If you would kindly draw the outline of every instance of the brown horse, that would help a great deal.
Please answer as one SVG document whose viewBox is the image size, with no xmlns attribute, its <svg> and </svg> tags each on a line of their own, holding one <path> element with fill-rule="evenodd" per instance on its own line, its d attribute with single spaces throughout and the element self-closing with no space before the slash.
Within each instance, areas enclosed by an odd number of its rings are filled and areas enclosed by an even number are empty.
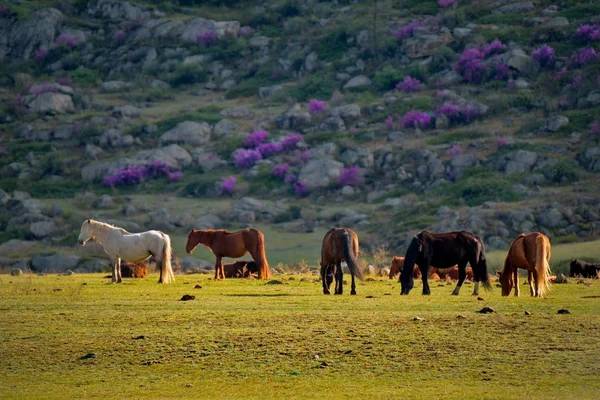
<svg viewBox="0 0 600 400">
<path fill-rule="evenodd" d="M 188 237 L 186 247 L 186 251 L 189 255 L 199 243 L 211 249 L 216 258 L 215 271 L 215 279 L 225 279 L 225 273 L 222 261 L 222 257 L 237 258 L 241 257 L 249 253 L 258 266 L 258 275 L 260 279 L 268 279 L 271 274 L 265 251 L 264 236 L 262 232 L 254 228 L 248 228 L 235 232 L 229 232 L 225 230 L 192 230 L 188 233 Z"/>
<path fill-rule="evenodd" d="M 357 234 L 352 230 L 348 228 L 333 228 L 325 234 L 322 245 L 321 262 L 321 274 L 324 294 L 330 294 L 330 286 L 333 281 L 334 275 L 336 283 L 335 288 L 335 294 L 343 294 L 343 271 L 341 265 L 342 260 L 346 262 L 350 271 L 352 277 L 351 286 L 351 294 L 356 295 L 355 276 L 361 280 L 364 280 L 363 274 L 358 265 L 357 258 L 359 254 L 359 243 Z"/>
<path fill-rule="evenodd" d="M 404 261 L 404 257 L 394 256 L 392 260 L 391 266 L 389 274 L 389 278 L 392 279 L 399 274 L 402 269 L 403 269 Z M 416 264 L 413 271 L 413 275 L 414 279 L 418 279 L 421 278 L 421 274 L 418 266 Z"/>
<path fill-rule="evenodd" d="M 136 263 L 126 262 L 122 261 L 120 266 L 121 270 L 121 278 L 144 278 L 148 275 L 147 265 L 144 263 Z"/>
<path fill-rule="evenodd" d="M 510 247 L 504 263 L 502 271 L 498 273 L 500 282 L 502 287 L 502 296 L 508 296 L 514 285 L 515 291 L 515 296 L 519 296 L 518 269 L 527 269 L 531 295 L 537 297 L 541 297 L 549 290 L 550 280 L 550 268 L 549 263 L 551 256 L 551 246 L 548 237 L 543 234 L 538 232 L 527 234 L 522 234 L 515 238 Z"/>
<path fill-rule="evenodd" d="M 224 264 L 224 269 L 226 278 L 246 278 L 253 274 L 258 274 L 258 267 L 256 263 L 257 262 L 240 260 L 230 264 Z"/>
</svg>

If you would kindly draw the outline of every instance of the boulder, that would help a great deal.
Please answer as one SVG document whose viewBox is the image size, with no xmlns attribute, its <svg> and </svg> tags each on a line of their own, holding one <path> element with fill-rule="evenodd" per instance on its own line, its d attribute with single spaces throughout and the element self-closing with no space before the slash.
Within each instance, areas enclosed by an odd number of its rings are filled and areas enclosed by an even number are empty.
<svg viewBox="0 0 600 400">
<path fill-rule="evenodd" d="M 584 153 L 579 155 L 578 158 L 579 163 L 587 170 L 593 172 L 600 172 L 600 147 L 593 147 L 587 149 Z"/>
<path fill-rule="evenodd" d="M 0 255 L 5 256 L 18 255 L 22 255 L 28 252 L 31 248 L 38 243 L 34 241 L 27 241 L 16 239 L 11 239 L 4 243 L 0 244 Z"/>
<path fill-rule="evenodd" d="M 273 95 L 273 94 L 280 93 L 285 91 L 284 87 L 280 85 L 273 85 L 275 86 L 270 86 L 260 87 L 258 91 L 258 94 L 261 99 L 264 99 L 269 97 Z"/>
<path fill-rule="evenodd" d="M 217 215 L 211 214 L 204 214 L 195 220 L 193 228 L 202 230 L 203 229 L 220 229 L 223 225 L 222 220 Z"/>
<path fill-rule="evenodd" d="M 57 230 L 56 224 L 51 220 L 45 221 L 34 222 L 30 224 L 30 232 L 37 238 L 44 238 L 49 236 Z"/>
<path fill-rule="evenodd" d="M 537 153 L 530 151 L 523 150 L 519 150 L 509 155 L 511 156 L 504 168 L 504 172 L 508 174 L 529 172 L 534 166 L 538 159 Z"/>
<path fill-rule="evenodd" d="M 359 104 L 350 104 L 348 105 L 342 106 L 332 109 L 331 114 L 337 116 L 341 117 L 345 123 L 351 123 L 356 121 L 360 119 L 361 114 L 361 110 Z"/>
<path fill-rule="evenodd" d="M 262 48 L 267 47 L 271 44 L 272 40 L 271 38 L 264 36 L 255 36 L 251 38 L 250 38 L 248 42 L 248 43 L 251 47 L 258 48 Z"/>
<path fill-rule="evenodd" d="M 79 256 L 61 254 L 59 253 L 55 253 L 51 254 L 33 254 L 31 257 L 31 262 L 30 266 L 33 271 L 38 272 L 64 272 L 75 269 L 79 263 L 81 259 Z"/>
<path fill-rule="evenodd" d="M 164 133 L 160 138 L 160 143 L 163 144 L 175 143 L 180 144 L 185 144 L 195 146 L 201 146 L 209 142 L 212 131 L 210 125 L 205 122 L 184 121 L 178 124 L 173 128 Z"/>
<path fill-rule="evenodd" d="M 508 14 L 527 13 L 535 9 L 533 2 L 529 1 L 519 2 L 504 5 L 493 10 L 493 13 Z"/>
<path fill-rule="evenodd" d="M 23 270 L 22 270 L 19 268 L 13 268 L 10 273 L 11 276 L 20 276 L 24 274 Z"/>
<path fill-rule="evenodd" d="M 112 128 L 103 132 L 98 138 L 98 144 L 103 148 L 113 148 L 117 149 L 130 147 L 134 144 L 135 140 L 132 135 L 123 135 L 121 131 Z"/>
<path fill-rule="evenodd" d="M 116 117 L 138 118 L 141 114 L 141 112 L 139 108 L 131 105 L 123 105 L 125 106 L 118 107 L 114 107 L 112 111 L 112 115 Z"/>
<path fill-rule="evenodd" d="M 554 132 L 558 131 L 560 128 L 564 126 L 569 124 L 569 118 L 565 116 L 559 115 L 553 115 L 545 120 L 543 129 L 547 131 Z"/>
<path fill-rule="evenodd" d="M 509 51 L 501 56 L 501 57 L 510 68 L 516 69 L 520 73 L 528 77 L 535 77 L 540 69 L 540 65 L 539 62 L 527 54 L 520 48 L 516 48 Z"/>
<path fill-rule="evenodd" d="M 213 134 L 215 139 L 219 139 L 223 138 L 228 137 L 239 132 L 240 126 L 239 124 L 232 120 L 226 118 L 221 120 L 214 126 L 213 130 Z"/>
<path fill-rule="evenodd" d="M 336 182 L 340 174 L 340 171 L 343 166 L 341 162 L 328 158 L 323 158 L 321 159 L 314 159 L 308 162 L 301 170 L 299 176 L 299 180 L 304 182 L 306 184 L 309 191 L 314 189 L 327 187 Z"/>
<path fill-rule="evenodd" d="M 283 114 L 277 117 L 276 118 L 275 122 L 280 129 L 290 129 L 290 130 L 306 128 L 310 124 L 312 119 L 311 115 L 307 112 L 302 112 L 300 104 L 296 104 L 290 108 Z"/>
<path fill-rule="evenodd" d="M 368 89 L 372 86 L 372 82 L 367 76 L 363 75 L 359 75 L 350 79 L 343 87 L 344 90 L 351 91 L 356 90 L 356 91 Z"/>
<path fill-rule="evenodd" d="M 47 92 L 32 97 L 26 104 L 26 106 L 30 112 L 44 114 L 48 113 L 53 114 L 62 114 L 75 111 L 74 104 L 70 95 L 52 92 Z"/>
<path fill-rule="evenodd" d="M 549 229 L 557 229 L 564 228 L 569 225 L 569 224 L 564 215 L 560 210 L 554 207 L 551 207 L 538 215 L 537 222 L 541 225 Z"/>
</svg>

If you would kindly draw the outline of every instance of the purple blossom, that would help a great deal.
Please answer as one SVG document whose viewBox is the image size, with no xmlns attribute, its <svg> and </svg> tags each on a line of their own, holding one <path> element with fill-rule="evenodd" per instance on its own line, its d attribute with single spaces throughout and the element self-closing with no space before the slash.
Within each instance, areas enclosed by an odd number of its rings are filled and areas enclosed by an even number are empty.
<svg viewBox="0 0 600 400">
<path fill-rule="evenodd" d="M 456 157 L 456 156 L 460 155 L 464 152 L 461 146 L 457 144 L 454 144 L 452 147 L 447 150 L 447 154 L 452 158 Z"/>
<path fill-rule="evenodd" d="M 440 116 L 441 115 L 447 116 L 450 119 L 455 119 L 459 118 L 460 114 L 460 110 L 458 106 L 448 103 L 446 103 L 436 110 L 436 115 Z"/>
<path fill-rule="evenodd" d="M 453 6 L 455 9 L 458 5 L 458 4 L 457 0 L 438 0 L 437 4 L 442 8 L 446 8 L 450 6 Z"/>
<path fill-rule="evenodd" d="M 243 146 L 247 148 L 254 148 L 263 143 L 269 136 L 270 135 L 268 131 L 264 130 L 255 130 L 247 136 L 243 143 Z"/>
<path fill-rule="evenodd" d="M 220 189 L 222 193 L 231 194 L 234 192 L 237 181 L 237 179 L 234 175 L 224 179 L 220 185 Z"/>
<path fill-rule="evenodd" d="M 495 139 L 495 143 L 498 149 L 499 149 L 507 145 L 507 140 L 503 137 L 497 136 Z"/>
<path fill-rule="evenodd" d="M 411 76 L 405 76 L 403 80 L 396 85 L 396 90 L 399 90 L 406 93 L 415 92 L 419 91 L 423 89 L 423 85 L 422 84 L 418 79 L 410 77 Z"/>
<path fill-rule="evenodd" d="M 456 72 L 460 74 L 467 82 L 478 83 L 482 80 L 486 73 L 488 67 L 482 61 L 485 55 L 481 50 L 474 48 L 468 48 L 470 49 L 465 49 L 459 58 L 455 67 Z"/>
<path fill-rule="evenodd" d="M 310 150 L 305 150 L 303 151 L 297 150 L 295 156 L 295 158 L 293 162 L 295 165 L 300 165 L 305 164 L 310 160 L 311 154 Z"/>
<path fill-rule="evenodd" d="M 254 149 L 244 149 L 240 148 L 235 150 L 233 154 L 233 158 L 235 166 L 239 168 L 246 169 L 251 167 L 255 165 L 257 161 L 262 160 L 262 155 L 258 150 Z"/>
<path fill-rule="evenodd" d="M 484 46 L 483 51 L 483 52 L 485 56 L 486 57 L 490 55 L 504 52 L 506 50 L 507 46 L 503 44 L 500 40 L 496 39 L 495 40 L 488 44 Z"/>
<path fill-rule="evenodd" d="M 413 36 L 413 33 L 414 29 L 424 25 L 423 24 L 423 23 L 417 21 L 405 26 L 399 28 L 390 32 L 390 35 L 394 37 L 398 40 L 401 40 L 409 38 Z"/>
<path fill-rule="evenodd" d="M 590 130 L 591 134 L 598 135 L 600 135 L 600 122 L 598 121 L 594 121 L 590 126 Z"/>
<path fill-rule="evenodd" d="M 146 175 L 151 178 L 155 178 L 163 176 L 167 176 L 171 171 L 171 167 L 163 161 L 152 161 L 147 167 Z"/>
<path fill-rule="evenodd" d="M 59 91 L 59 90 L 56 84 L 49 82 L 44 82 L 32 86 L 29 90 L 30 94 L 40 95 L 46 93 L 55 93 Z"/>
<path fill-rule="evenodd" d="M 285 177 L 284 182 L 285 184 L 290 185 L 294 184 L 298 179 L 297 175 L 293 174 L 290 174 Z"/>
<path fill-rule="evenodd" d="M 555 82 L 559 82 L 565 76 L 567 72 L 567 70 L 564 66 L 553 78 L 552 80 Z"/>
<path fill-rule="evenodd" d="M 59 35 L 55 40 L 55 44 L 58 46 L 64 46 L 72 49 L 76 47 L 77 47 L 77 38 L 73 35 L 69 33 L 65 32 Z"/>
<path fill-rule="evenodd" d="M 538 61 L 542 67 L 554 65 L 555 59 L 555 53 L 554 49 L 546 44 L 544 44 L 532 52 L 531 55 L 534 59 Z"/>
<path fill-rule="evenodd" d="M 315 99 L 310 99 L 308 105 L 308 110 L 310 114 L 321 114 L 325 112 L 329 107 L 327 103 L 326 102 Z"/>
<path fill-rule="evenodd" d="M 298 144 L 303 142 L 304 141 L 303 136 L 297 133 L 288 133 L 280 142 L 282 146 L 282 150 L 286 151 L 291 150 L 297 147 Z"/>
<path fill-rule="evenodd" d="M 570 59 L 572 63 L 579 67 L 589 63 L 598 60 L 598 53 L 592 48 L 582 48 L 573 53 Z"/>
<path fill-rule="evenodd" d="M 279 164 L 272 168 L 270 172 L 270 175 L 275 178 L 280 179 L 284 179 L 286 175 L 290 169 L 290 165 L 286 163 L 282 163 L 284 164 Z"/>
<path fill-rule="evenodd" d="M 401 124 L 405 129 L 410 127 L 423 129 L 430 125 L 431 120 L 430 117 L 427 113 L 416 110 L 411 110 L 405 114 L 401 119 Z"/>
<path fill-rule="evenodd" d="M 23 106 L 23 101 L 21 93 L 17 93 L 15 96 L 14 101 L 14 105 L 18 108 L 24 107 Z"/>
<path fill-rule="evenodd" d="M 48 54 L 47 50 L 41 47 L 35 51 L 34 57 L 36 61 L 41 62 L 45 61 L 46 58 Z"/>
<path fill-rule="evenodd" d="M 143 180 L 147 173 L 147 168 L 143 166 L 127 166 L 116 171 L 111 175 L 105 176 L 103 180 L 103 184 L 107 186 L 112 187 L 124 185 L 134 185 L 139 183 Z"/>
<path fill-rule="evenodd" d="M 444 103 L 441 107 L 436 110 L 436 116 L 444 115 L 449 118 L 453 122 L 470 122 L 474 119 L 480 115 L 479 111 L 476 107 L 469 105 L 463 107 L 459 107 L 453 104 L 448 103 Z"/>
<path fill-rule="evenodd" d="M 502 81 L 503 80 L 507 80 L 509 77 L 510 70 L 508 65 L 505 63 L 500 63 L 495 65 L 494 70 L 495 70 L 495 74 L 494 79 Z"/>
<path fill-rule="evenodd" d="M 573 36 L 576 38 L 581 39 L 585 41 L 591 41 L 600 40 L 600 26 L 595 25 L 583 24 L 585 25 L 580 25 L 576 31 Z"/>
<path fill-rule="evenodd" d="M 385 121 L 385 124 L 386 130 L 390 131 L 394 129 L 394 125 L 393 118 L 392 116 L 388 116 Z"/>
<path fill-rule="evenodd" d="M 8 17 L 10 14 L 10 8 L 6 6 L 2 6 L 1 8 L 0 6 L 0 17 L 3 18 Z"/>
<path fill-rule="evenodd" d="M 466 122 L 469 122 L 476 118 L 480 115 L 479 110 L 479 109 L 473 106 L 468 105 L 461 111 L 463 112 L 465 116 Z"/>
<path fill-rule="evenodd" d="M 257 149 L 261 154 L 263 158 L 267 158 L 276 154 L 280 153 L 282 150 L 282 145 L 279 143 L 263 143 L 258 146 Z"/>
<path fill-rule="evenodd" d="M 172 172 L 168 172 L 167 175 L 170 183 L 178 181 L 183 177 L 183 173 L 179 171 L 176 171 Z"/>
<path fill-rule="evenodd" d="M 293 185 L 294 190 L 297 196 L 300 197 L 304 196 L 307 192 L 307 186 L 305 182 L 303 181 L 297 180 Z"/>
<path fill-rule="evenodd" d="M 217 37 L 216 32 L 210 29 L 209 29 L 201 31 L 196 37 L 198 42 L 203 46 L 205 47 L 209 47 L 217 43 Z"/>
<path fill-rule="evenodd" d="M 238 34 L 238 36 L 244 38 L 248 37 L 254 34 L 255 30 L 252 27 L 248 26 L 243 26 L 239 29 Z"/>
<path fill-rule="evenodd" d="M 126 35 L 124 31 L 120 29 L 116 31 L 115 30 L 114 39 L 117 43 L 122 43 L 125 41 Z"/>
<path fill-rule="evenodd" d="M 359 184 L 359 178 L 361 170 L 359 166 L 355 166 L 348 168 L 340 168 L 340 174 L 337 180 L 338 185 L 343 186 L 355 186 Z"/>
</svg>

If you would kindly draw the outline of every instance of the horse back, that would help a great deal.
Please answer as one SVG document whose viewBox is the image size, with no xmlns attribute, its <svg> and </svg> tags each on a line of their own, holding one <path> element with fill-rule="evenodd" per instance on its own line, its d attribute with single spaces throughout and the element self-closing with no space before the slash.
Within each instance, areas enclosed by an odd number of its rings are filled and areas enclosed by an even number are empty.
<svg viewBox="0 0 600 400">
<path fill-rule="evenodd" d="M 430 260 L 429 264 L 441 269 L 450 268 L 464 261 L 478 258 L 482 252 L 482 246 L 479 240 L 474 235 L 464 231 L 452 232 L 437 234 L 427 232 L 422 238 L 424 244 L 423 253 L 424 258 Z"/>
</svg>

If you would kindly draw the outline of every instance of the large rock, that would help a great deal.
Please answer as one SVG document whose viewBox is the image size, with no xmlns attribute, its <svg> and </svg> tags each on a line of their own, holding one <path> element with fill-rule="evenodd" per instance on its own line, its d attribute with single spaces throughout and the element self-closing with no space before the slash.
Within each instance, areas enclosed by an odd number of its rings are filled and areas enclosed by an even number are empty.
<svg viewBox="0 0 600 400">
<path fill-rule="evenodd" d="M 57 230 L 56 224 L 51 220 L 49 221 L 44 221 L 34 222 L 30 224 L 30 230 L 33 235 L 37 238 L 44 238 L 49 236 Z"/>
<path fill-rule="evenodd" d="M 569 124 L 569 118 L 565 116 L 559 115 L 554 115 L 545 120 L 544 126 L 544 130 L 554 132 L 558 131 L 560 128 Z"/>
<path fill-rule="evenodd" d="M 533 2 L 529 1 L 519 2 L 504 5 L 493 10 L 494 13 L 508 14 L 523 13 L 527 13 L 535 9 Z"/>
<path fill-rule="evenodd" d="M 343 164 L 332 159 L 322 158 L 323 159 L 311 160 L 301 170 L 299 176 L 299 180 L 304 182 L 306 184 L 309 191 L 314 189 L 327 187 L 336 182 L 339 177 L 341 168 L 343 168 Z"/>
<path fill-rule="evenodd" d="M 515 152 L 508 155 L 509 159 L 504 168 L 504 172 L 508 174 L 529 172 L 534 166 L 538 159 L 537 153 L 530 151 L 523 150 L 519 150 Z"/>
<path fill-rule="evenodd" d="M 540 69 L 540 65 L 539 62 L 527 54 L 521 49 L 517 48 L 518 49 L 513 49 L 502 55 L 501 56 L 509 67 L 516 69 L 520 73 L 528 77 L 535 77 Z"/>
<path fill-rule="evenodd" d="M 360 119 L 361 114 L 361 110 L 359 104 L 350 104 L 348 105 L 342 106 L 332 109 L 331 114 L 336 115 L 342 118 L 345 123 L 351 123 L 356 121 Z"/>
<path fill-rule="evenodd" d="M 283 114 L 277 117 L 275 121 L 277 125 L 280 129 L 301 129 L 306 127 L 310 125 L 312 119 L 311 115 L 307 112 L 302 112 L 300 104 L 295 104 Z"/>
<path fill-rule="evenodd" d="M 12 239 L 4 243 L 0 244 L 0 256 L 22 255 L 28 252 L 32 247 L 36 245 L 37 242 L 33 241 L 27 241 L 16 239 Z"/>
<path fill-rule="evenodd" d="M 182 144 L 186 144 L 194 146 L 201 146 L 209 142 L 211 134 L 211 128 L 209 124 L 205 122 L 183 121 L 173 128 L 161 135 L 160 140 L 161 144 L 167 144 L 171 143 Z"/>
<path fill-rule="evenodd" d="M 77 268 L 77 272 L 86 272 L 90 273 L 95 272 L 102 272 L 111 270 L 110 260 L 107 258 L 91 258 L 80 263 Z"/>
<path fill-rule="evenodd" d="M 565 228 L 569 223 L 562 212 L 558 208 L 552 207 L 538 215 L 537 222 L 541 225 L 549 229 L 554 229 Z"/>
<path fill-rule="evenodd" d="M 227 118 L 241 119 L 245 119 L 245 120 L 254 118 L 254 114 L 246 107 L 234 107 L 232 108 L 222 109 L 219 114 Z"/>
<path fill-rule="evenodd" d="M 357 90 L 364 90 L 369 88 L 372 86 L 372 82 L 367 76 L 363 75 L 359 75 L 350 79 L 343 87 L 343 89 L 348 91 Z"/>
<path fill-rule="evenodd" d="M 53 114 L 63 114 L 69 112 L 74 112 L 75 108 L 71 96 L 66 94 L 50 92 L 47 92 L 33 97 L 26 105 L 30 112 L 44 114 L 48 113 Z"/>
<path fill-rule="evenodd" d="M 133 6 L 127 1 L 115 0 L 98 0 L 94 1 L 90 1 L 87 5 L 87 14 L 96 18 L 107 19 L 117 21 L 123 20 L 130 21 L 142 20 L 142 19 L 147 18 L 147 13 L 144 13 L 140 8 Z"/>
<path fill-rule="evenodd" d="M 578 160 L 583 167 L 589 171 L 594 172 L 600 172 L 600 147 L 593 147 L 587 149 L 583 154 L 579 155 Z"/>
<path fill-rule="evenodd" d="M 79 256 L 61 254 L 59 253 L 52 254 L 33 254 L 31 257 L 31 269 L 36 272 L 63 272 L 75 269 L 79 263 L 81 259 Z"/>
<path fill-rule="evenodd" d="M 98 139 L 98 144 L 104 148 L 108 147 L 117 148 L 115 149 L 130 147 L 134 144 L 135 140 L 132 135 L 123 135 L 122 132 L 116 129 L 108 129 L 101 134 Z"/>
<path fill-rule="evenodd" d="M 66 18 L 59 10 L 52 8 L 44 8 L 31 12 L 26 20 L 12 20 L 0 18 L 0 60 L 7 58 L 28 60 L 34 57 L 36 50 L 40 48 L 51 49 L 54 45 L 54 41 L 60 29 Z"/>
<path fill-rule="evenodd" d="M 216 124 L 213 129 L 213 134 L 215 139 L 224 138 L 238 133 L 240 128 L 239 124 L 229 119 L 226 118 L 221 120 Z"/>
<path fill-rule="evenodd" d="M 195 220 L 193 228 L 196 229 L 218 229 L 222 228 L 223 224 L 221 218 L 216 215 L 212 214 L 204 214 Z"/>
</svg>

